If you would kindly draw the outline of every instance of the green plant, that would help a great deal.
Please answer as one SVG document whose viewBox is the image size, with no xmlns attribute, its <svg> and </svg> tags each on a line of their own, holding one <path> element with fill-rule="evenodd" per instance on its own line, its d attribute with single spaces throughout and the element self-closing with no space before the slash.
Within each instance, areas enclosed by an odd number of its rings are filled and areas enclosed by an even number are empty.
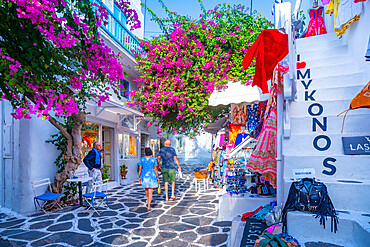
<svg viewBox="0 0 370 247">
<path fill-rule="evenodd" d="M 104 163 L 102 169 L 101 167 L 102 175 L 102 180 L 110 179 L 110 174 L 109 176 L 108 172 L 110 168 L 110 167 L 105 164 Z"/>
<path fill-rule="evenodd" d="M 120 172 L 123 173 L 128 171 L 128 169 L 126 165 L 124 164 L 120 166 Z"/>
</svg>

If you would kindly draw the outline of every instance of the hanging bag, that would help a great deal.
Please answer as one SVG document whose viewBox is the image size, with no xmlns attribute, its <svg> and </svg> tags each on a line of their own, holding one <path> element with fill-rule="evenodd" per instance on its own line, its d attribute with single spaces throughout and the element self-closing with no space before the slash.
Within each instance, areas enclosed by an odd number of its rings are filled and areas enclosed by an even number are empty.
<svg viewBox="0 0 370 247">
<path fill-rule="evenodd" d="M 325 228 L 326 217 L 331 216 L 331 232 L 337 232 L 338 217 L 333 204 L 328 194 L 325 184 L 318 182 L 312 178 L 305 178 L 297 182 L 293 182 L 290 188 L 288 197 L 283 210 L 283 215 L 284 229 L 286 232 L 286 219 L 288 211 L 307 211 L 316 214 L 316 218 L 320 218 L 320 224 Z"/>
</svg>

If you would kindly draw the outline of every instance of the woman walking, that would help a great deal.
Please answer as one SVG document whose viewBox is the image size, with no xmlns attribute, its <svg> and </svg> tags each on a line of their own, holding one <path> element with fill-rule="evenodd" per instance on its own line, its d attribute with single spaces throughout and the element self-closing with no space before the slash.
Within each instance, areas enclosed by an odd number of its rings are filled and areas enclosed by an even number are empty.
<svg viewBox="0 0 370 247">
<path fill-rule="evenodd" d="M 141 158 L 139 164 L 139 181 L 145 189 L 145 193 L 147 200 L 147 211 L 151 211 L 151 203 L 153 194 L 153 190 L 154 188 L 158 188 L 159 181 L 158 174 L 158 168 L 157 163 L 154 157 L 152 157 L 153 153 L 151 149 L 147 147 L 144 152 L 145 152 L 145 157 Z"/>
</svg>

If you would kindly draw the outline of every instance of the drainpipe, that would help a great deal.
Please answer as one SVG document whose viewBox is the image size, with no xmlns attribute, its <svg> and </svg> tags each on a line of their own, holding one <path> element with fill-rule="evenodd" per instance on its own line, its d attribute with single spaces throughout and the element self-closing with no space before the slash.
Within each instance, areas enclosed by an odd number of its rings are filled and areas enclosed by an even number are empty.
<svg viewBox="0 0 370 247">
<path fill-rule="evenodd" d="M 277 140 L 276 138 L 277 144 L 277 158 L 276 156 L 277 164 L 277 204 L 278 206 L 284 203 L 283 200 L 284 196 L 283 194 L 284 190 L 283 165 L 282 145 L 283 125 L 283 109 L 284 111 L 283 103 L 284 105 L 283 93 L 281 93 L 277 95 Z"/>
</svg>

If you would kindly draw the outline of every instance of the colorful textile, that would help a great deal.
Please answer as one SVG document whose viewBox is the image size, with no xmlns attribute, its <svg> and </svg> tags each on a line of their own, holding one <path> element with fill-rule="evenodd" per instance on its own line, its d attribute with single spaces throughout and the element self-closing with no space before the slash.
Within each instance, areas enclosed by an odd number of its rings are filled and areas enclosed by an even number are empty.
<svg viewBox="0 0 370 247">
<path fill-rule="evenodd" d="M 235 143 L 236 138 L 238 133 L 240 133 L 241 129 L 241 127 L 237 125 L 231 124 L 230 123 L 229 132 L 229 143 Z"/>
<path fill-rule="evenodd" d="M 220 147 L 222 147 L 224 142 L 225 137 L 225 133 L 224 133 L 220 135 L 219 146 Z"/>
<path fill-rule="evenodd" d="M 309 10 L 310 20 L 308 26 L 307 32 L 304 35 L 304 37 L 307 37 L 319 35 L 326 34 L 327 32 L 324 22 L 323 16 L 323 7 L 321 6 L 317 8 L 313 8 Z"/>
<path fill-rule="evenodd" d="M 248 121 L 247 125 L 248 131 L 251 136 L 255 138 L 255 136 L 251 134 L 258 128 L 259 122 L 259 117 L 258 112 L 259 114 L 258 108 L 259 104 L 253 104 L 251 105 L 247 105 L 248 117 Z"/>
<path fill-rule="evenodd" d="M 364 2 L 366 2 L 366 0 L 354 0 L 355 3 Z"/>
<path fill-rule="evenodd" d="M 243 132 L 242 132 L 238 134 L 235 141 L 235 146 L 237 146 L 242 142 L 248 137 L 248 134 Z"/>
<path fill-rule="evenodd" d="M 259 207 L 254 211 L 245 213 L 242 215 L 242 219 L 240 220 L 245 221 L 249 218 L 254 215 L 258 212 L 264 208 L 261 206 Z"/>
<path fill-rule="evenodd" d="M 244 69 L 247 69 L 252 62 L 255 57 L 257 57 L 256 61 L 256 65 L 255 74 L 253 81 L 252 86 L 257 86 L 261 88 L 263 93 L 269 93 L 267 81 L 272 79 L 274 67 L 288 54 L 288 34 L 283 34 L 276 29 L 264 29 L 260 34 L 252 46 L 248 51 L 245 56 L 242 62 Z"/>
<path fill-rule="evenodd" d="M 257 136 L 261 133 L 263 125 L 265 112 L 266 111 L 267 103 L 268 101 L 266 100 L 264 101 L 260 101 L 258 105 L 258 117 L 259 117 L 258 121 L 258 125 L 256 129 L 252 134 L 253 134 L 253 137 L 259 137 Z"/>
<path fill-rule="evenodd" d="M 231 104 L 231 123 L 234 125 L 240 125 L 245 126 L 245 125 L 247 118 L 247 114 L 246 103 L 243 103 L 239 104 Z"/>
<path fill-rule="evenodd" d="M 248 161 L 246 166 L 253 172 L 258 172 L 262 174 L 262 178 L 269 181 L 274 188 L 276 188 L 276 141 L 277 119 L 277 112 L 275 107 L 272 107 L 269 115 L 263 126 L 263 130 L 258 138 L 257 143 Z"/>
<path fill-rule="evenodd" d="M 325 5 L 329 4 L 330 2 L 330 0 L 322 0 L 322 4 Z"/>
</svg>

